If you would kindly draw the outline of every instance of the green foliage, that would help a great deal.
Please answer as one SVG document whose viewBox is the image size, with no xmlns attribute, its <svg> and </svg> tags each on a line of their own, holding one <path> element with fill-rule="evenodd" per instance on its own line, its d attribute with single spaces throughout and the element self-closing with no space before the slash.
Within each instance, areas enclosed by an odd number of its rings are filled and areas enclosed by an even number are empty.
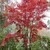
<svg viewBox="0 0 50 50">
<path fill-rule="evenodd" d="M 3 26 L 5 22 L 5 18 L 6 19 L 0 11 L 0 26 Z"/>
<path fill-rule="evenodd" d="M 36 42 L 30 44 L 32 45 L 30 46 L 31 48 L 31 50 L 50 50 L 50 38 L 44 37 L 43 36 L 41 40 L 37 40 Z M 23 42 L 14 42 L 12 38 L 5 46 L 0 47 L 0 50 L 25 50 L 25 48 Z"/>
<path fill-rule="evenodd" d="M 32 46 L 31 45 L 31 50 L 46 50 L 46 48 L 42 46 L 42 45 L 40 41 L 37 41 L 31 44 Z"/>
<path fill-rule="evenodd" d="M 25 49 L 22 42 L 14 42 L 13 39 L 11 40 L 4 46 L 0 47 L 0 50 L 25 50 Z"/>
<path fill-rule="evenodd" d="M 37 42 L 31 43 L 31 50 L 50 50 L 50 38 L 46 37 L 42 37 L 42 39 L 40 40 L 35 41 Z"/>
</svg>

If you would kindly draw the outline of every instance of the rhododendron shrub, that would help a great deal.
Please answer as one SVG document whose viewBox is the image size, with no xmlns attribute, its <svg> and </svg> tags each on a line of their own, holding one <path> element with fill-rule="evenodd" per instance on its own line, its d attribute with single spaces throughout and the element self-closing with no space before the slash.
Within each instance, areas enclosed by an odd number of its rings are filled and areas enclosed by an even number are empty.
<svg viewBox="0 0 50 50">
<path fill-rule="evenodd" d="M 19 42 L 21 39 L 24 44 L 26 48 L 27 46 L 29 48 L 30 43 L 35 42 L 38 38 L 38 34 L 37 36 L 38 30 L 41 30 L 43 28 L 47 28 L 47 26 L 41 19 L 45 17 L 46 16 L 42 13 L 47 10 L 48 4 L 47 0 L 21 0 L 21 3 L 18 3 L 16 0 L 13 1 L 16 1 L 15 3 L 11 2 L 11 5 L 9 2 L 7 6 L 5 6 L 5 12 L 7 12 L 3 15 L 6 16 L 6 20 L 4 26 L 4 27 L 8 27 L 10 25 L 14 24 L 16 26 L 15 30 L 17 30 L 13 32 L 9 32 L 3 40 L 1 46 L 4 46 L 9 40 L 13 38 L 15 42 Z M 13 28 L 13 27 L 12 26 L 12 28 Z"/>
</svg>

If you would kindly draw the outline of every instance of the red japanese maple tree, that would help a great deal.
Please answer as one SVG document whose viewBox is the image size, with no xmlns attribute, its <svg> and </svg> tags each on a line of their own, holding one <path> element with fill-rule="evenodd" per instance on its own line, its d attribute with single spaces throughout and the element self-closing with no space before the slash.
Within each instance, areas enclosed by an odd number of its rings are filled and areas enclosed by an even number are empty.
<svg viewBox="0 0 50 50">
<path fill-rule="evenodd" d="M 6 16 L 6 18 L 7 19 L 5 23 L 4 27 L 7 27 L 9 25 L 13 23 L 16 24 L 16 26 L 19 25 L 19 27 L 20 29 L 16 32 L 14 34 L 11 34 L 11 33 L 7 34 L 7 36 L 4 38 L 1 45 L 4 46 L 6 44 L 6 42 L 8 42 L 11 38 L 15 38 L 16 41 L 18 41 L 18 37 L 20 37 L 21 40 L 23 38 L 24 39 L 24 44 L 26 44 L 27 45 L 27 43 L 29 43 L 29 40 L 30 42 L 35 42 L 37 40 L 37 37 L 38 35 L 37 34 L 38 33 L 38 29 L 41 30 L 42 28 L 46 28 L 47 27 L 46 24 L 42 22 L 41 19 L 45 17 L 45 15 L 42 15 L 42 13 L 46 10 L 47 10 L 48 3 L 47 0 L 22 0 L 22 3 L 20 4 L 17 1 L 16 4 L 15 3 L 11 3 L 11 5 L 6 6 L 6 11 L 8 13 L 4 14 Z M 24 29 L 26 27 L 28 31 L 26 34 L 23 34 L 21 33 L 23 30 L 22 29 L 23 26 L 24 26 Z M 27 38 L 27 36 L 30 38 Z M 29 31 L 29 30 L 31 30 Z M 26 35 L 27 34 L 27 36 Z M 31 34 L 29 35 L 29 34 Z M 29 33 L 28 32 L 29 32 Z M 31 38 L 31 39 L 30 39 Z M 29 44 L 28 45 L 29 45 Z"/>
</svg>

